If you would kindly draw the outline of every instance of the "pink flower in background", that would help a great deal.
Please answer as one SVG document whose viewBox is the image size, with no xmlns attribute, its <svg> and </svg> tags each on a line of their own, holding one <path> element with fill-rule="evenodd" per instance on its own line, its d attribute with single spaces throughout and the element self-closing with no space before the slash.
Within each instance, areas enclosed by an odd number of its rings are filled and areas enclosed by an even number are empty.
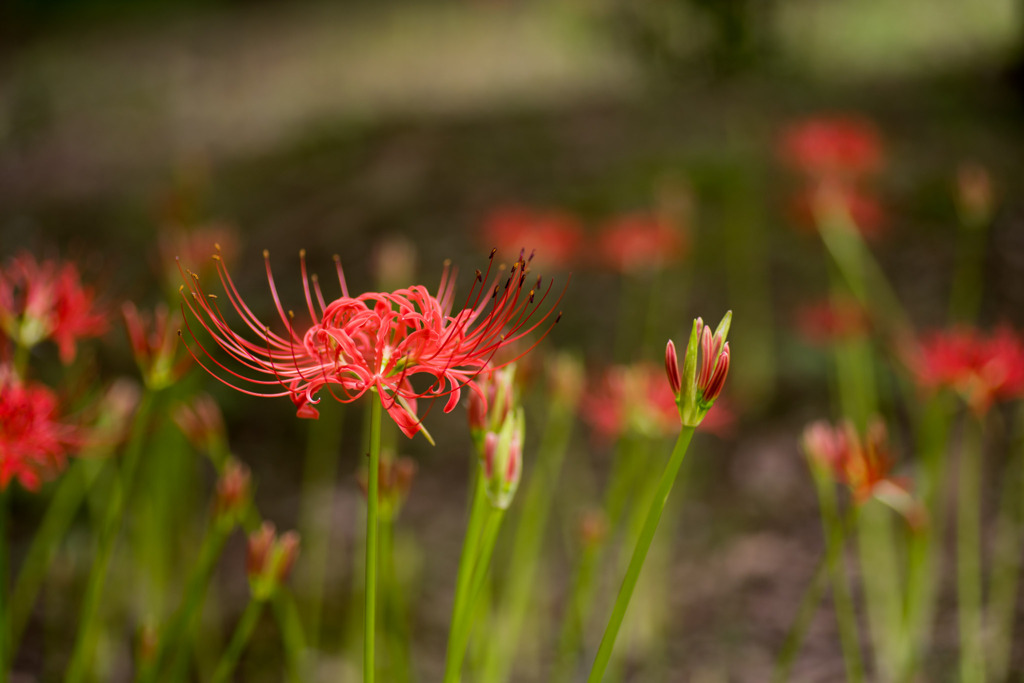
<svg viewBox="0 0 1024 683">
<path fill-rule="evenodd" d="M 10 368 L 0 366 L 0 488 L 6 488 L 12 479 L 17 479 L 22 486 L 29 490 L 37 490 L 42 482 L 56 475 L 64 466 L 69 452 L 82 444 L 78 429 L 58 421 L 58 402 L 53 392 L 44 385 L 19 381 Z"/>
<path fill-rule="evenodd" d="M 99 336 L 106 331 L 108 324 L 106 315 L 96 309 L 92 289 L 82 285 L 77 267 L 73 263 L 50 260 L 39 262 L 31 254 L 24 252 L 11 259 L 0 272 L 0 327 L 6 335 L 22 346 L 31 347 L 50 338 L 57 344 L 62 362 L 66 364 L 74 360 L 77 342 L 82 339 Z"/>
<path fill-rule="evenodd" d="M 816 178 L 851 178 L 875 173 L 881 169 L 883 162 L 882 144 L 876 128 L 869 121 L 849 116 L 812 118 L 792 125 L 783 133 L 780 146 L 780 156 L 785 162 L 801 172 Z"/>
<path fill-rule="evenodd" d="M 402 432 L 411 438 L 422 429 L 416 401 L 446 397 L 445 413 L 455 409 L 464 386 L 480 393 L 474 381 L 499 351 L 531 334 L 550 319 L 558 302 L 544 309 L 552 284 L 541 289 L 542 279 L 531 280 L 527 261 L 520 259 L 506 272 L 495 274 L 494 251 L 486 274 L 478 272 L 463 309 L 453 316 L 454 278 L 445 267 L 436 296 L 420 285 L 388 292 L 373 292 L 350 297 L 338 258 L 337 272 L 343 296 L 327 304 L 316 277 L 307 277 L 303 251 L 301 263 L 309 326 L 297 327 L 297 317 L 281 305 L 265 251 L 267 276 L 284 334 L 273 333 L 242 300 L 222 260 L 215 259 L 227 299 L 240 317 L 242 334 L 225 321 L 218 299 L 203 289 L 197 276 L 189 274 L 185 305 L 216 342 L 240 366 L 235 370 L 217 361 L 201 343 L 185 321 L 196 348 L 188 348 L 196 360 L 220 381 L 247 394 L 267 396 L 290 396 L 300 417 L 317 418 L 318 393 L 324 388 L 340 402 L 352 402 L 373 391 Z M 415 389 L 412 379 L 430 378 L 426 390 Z"/>
<path fill-rule="evenodd" d="M 578 219 L 570 213 L 555 209 L 536 209 L 520 206 L 507 206 L 495 210 L 484 221 L 483 238 L 488 248 L 495 246 L 500 253 L 522 253 L 528 258 L 535 249 L 538 255 L 537 263 L 548 268 L 566 268 L 578 260 L 583 241 L 583 229 Z"/>
<path fill-rule="evenodd" d="M 599 234 L 597 245 L 599 259 L 604 265 L 622 273 L 632 273 L 664 269 L 683 257 L 686 246 L 684 235 L 675 227 L 653 215 L 644 213 L 634 213 L 619 217 L 606 224 Z"/>
<path fill-rule="evenodd" d="M 1024 397 L 1024 341 L 1011 329 L 1003 326 L 987 337 L 975 329 L 965 328 L 935 333 L 921 340 L 908 361 L 920 386 L 927 390 L 950 389 L 960 394 L 977 414 L 984 414 L 995 400 L 1010 400 Z"/>
<path fill-rule="evenodd" d="M 612 440 L 629 431 L 652 436 L 668 436 L 678 434 L 680 427 L 680 416 L 675 397 L 666 383 L 662 369 L 650 363 L 640 363 L 629 366 L 615 366 L 606 370 L 592 382 L 581 403 L 582 416 L 601 438 Z M 726 405 L 715 403 L 700 426 L 700 430 L 723 435 L 731 428 L 735 418 Z"/>
<path fill-rule="evenodd" d="M 827 299 L 800 307 L 796 315 L 796 328 L 802 338 L 812 345 L 826 345 L 866 335 L 871 327 L 868 313 L 856 300 L 847 298 L 838 300 Z"/>
</svg>

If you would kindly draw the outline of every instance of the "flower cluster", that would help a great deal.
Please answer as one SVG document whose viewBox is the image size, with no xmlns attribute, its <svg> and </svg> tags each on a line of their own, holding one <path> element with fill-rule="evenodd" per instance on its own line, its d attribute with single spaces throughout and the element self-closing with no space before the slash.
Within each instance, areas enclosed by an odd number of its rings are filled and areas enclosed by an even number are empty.
<svg viewBox="0 0 1024 683">
<path fill-rule="evenodd" d="M 1018 398 L 1024 395 L 1024 343 L 1018 335 L 1009 328 L 1003 327 L 989 335 L 967 328 L 935 333 L 922 339 L 908 360 L 919 385 L 926 390 L 950 389 L 958 393 L 977 415 L 985 413 L 995 401 Z"/>
<path fill-rule="evenodd" d="M 869 122 L 849 117 L 814 118 L 795 124 L 783 133 L 780 146 L 780 156 L 785 163 L 800 173 L 804 179 L 804 186 L 795 196 L 792 207 L 792 214 L 797 224 L 817 227 L 823 215 L 843 215 L 865 236 L 874 236 L 880 233 L 884 219 L 883 212 L 873 192 L 866 182 L 881 170 L 883 163 L 882 145 L 876 129 Z"/>
<path fill-rule="evenodd" d="M 12 479 L 17 479 L 26 489 L 35 490 L 45 481 L 63 469 L 69 452 L 81 445 L 82 439 L 77 428 L 58 421 L 58 404 L 56 395 L 48 388 L 40 384 L 21 382 L 9 368 L 0 367 L 0 488 L 6 488 Z"/>
<path fill-rule="evenodd" d="M 39 262 L 31 254 L 23 253 L 11 259 L 0 271 L 0 331 L 21 347 L 30 348 L 48 339 L 56 343 L 62 360 L 66 365 L 75 359 L 77 342 L 81 339 L 102 335 L 107 329 L 107 317 L 96 308 L 92 289 L 82 285 L 78 271 L 74 263 L 49 260 Z"/>
<path fill-rule="evenodd" d="M 285 333 L 277 334 L 255 316 L 242 299 L 222 260 L 214 256 L 227 299 L 251 334 L 239 334 L 225 319 L 216 297 L 206 292 L 195 274 L 186 275 L 189 291 L 184 304 L 218 345 L 241 366 L 235 370 L 216 360 L 200 342 L 186 319 L 186 327 L 194 343 L 188 348 L 198 363 L 227 385 L 253 395 L 291 397 L 301 418 L 317 418 L 318 393 L 325 389 L 340 402 L 351 402 L 373 392 L 403 433 L 410 437 L 422 431 L 418 400 L 446 398 L 445 413 L 457 406 L 463 387 L 481 393 L 475 381 L 499 351 L 527 337 L 552 317 L 554 306 L 545 309 L 552 285 L 542 288 L 541 278 L 528 282 L 529 262 L 521 258 L 503 273 L 495 264 L 493 250 L 486 274 L 479 271 L 462 310 L 453 315 L 454 278 L 446 264 L 436 295 L 419 285 L 388 292 L 372 292 L 350 297 L 339 259 L 335 258 L 342 297 L 326 302 L 317 277 L 307 275 L 304 251 L 300 256 L 309 326 L 301 333 L 295 315 L 282 306 L 271 271 L 268 254 L 264 252 L 268 282 Z M 413 378 L 429 378 L 427 389 L 414 389 Z"/>
<path fill-rule="evenodd" d="M 829 472 L 839 482 L 848 486 L 856 503 L 862 504 L 873 497 L 890 506 L 903 515 L 912 527 L 919 527 L 925 523 L 925 512 L 918 502 L 910 496 L 907 481 L 890 477 L 893 461 L 888 442 L 888 435 L 884 423 L 876 419 L 870 423 L 866 434 L 861 438 L 851 423 L 847 421 L 837 426 L 821 421 L 813 423 L 806 428 L 803 435 L 803 449 L 813 463 Z"/>
</svg>

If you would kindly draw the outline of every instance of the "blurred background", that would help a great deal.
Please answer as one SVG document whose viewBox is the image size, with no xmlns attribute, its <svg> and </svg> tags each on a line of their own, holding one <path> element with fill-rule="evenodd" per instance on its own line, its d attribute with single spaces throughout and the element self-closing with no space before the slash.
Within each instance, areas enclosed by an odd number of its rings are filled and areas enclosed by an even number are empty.
<svg viewBox="0 0 1024 683">
<path fill-rule="evenodd" d="M 797 333 L 797 311 L 823 289 L 825 268 L 814 233 L 797 228 L 786 198 L 792 183 L 778 154 L 780 134 L 795 122 L 821 116 L 851 116 L 874 124 L 886 159 L 877 186 L 883 226 L 870 244 L 917 327 L 927 330 L 944 322 L 958 226 L 955 177 L 965 162 L 986 168 L 993 180 L 997 209 L 988 236 L 982 321 L 1024 323 L 1024 6 L 1013 0 L 495 0 L 360 2 L 201 0 L 8 0 L 0 6 L 0 255 L 21 251 L 75 259 L 112 311 L 126 299 L 149 306 L 178 288 L 174 255 L 197 271 L 219 241 L 246 300 L 263 317 L 271 311 L 261 251 L 270 250 L 281 296 L 301 308 L 298 251 L 306 248 L 311 270 L 333 274 L 332 254 L 339 254 L 354 292 L 378 287 L 382 244 L 397 244 L 416 280 L 434 288 L 446 258 L 462 269 L 462 293 L 495 244 L 483 228 L 502 207 L 532 207 L 572 214 L 589 237 L 620 215 L 672 211 L 686 243 L 684 260 L 661 280 L 636 280 L 663 293 L 638 344 L 623 350 L 608 343 L 622 327 L 638 324 L 622 307 L 620 277 L 581 258 L 551 265 L 558 288 L 574 273 L 561 307 L 566 316 L 543 345 L 579 353 L 589 368 L 642 359 L 658 364 L 667 337 L 681 344 L 695 315 L 713 321 L 733 309 L 733 368 L 726 394 L 735 422 L 723 436 L 699 436 L 674 530 L 663 680 L 766 681 L 823 543 L 814 494 L 796 438 L 806 421 L 830 416 L 827 358 Z M 462 416 L 433 410 L 426 420 L 439 446 L 401 439 L 398 448 L 419 460 L 419 473 L 403 517 L 410 539 L 404 558 L 415 578 L 414 646 L 423 681 L 438 678 L 461 534 L 469 442 Z M 214 392 L 227 416 L 232 451 L 253 467 L 261 509 L 283 529 L 297 525 L 303 450 L 309 431 L 287 400 L 263 401 L 223 390 L 196 369 L 186 380 Z M 335 413 L 342 437 L 334 497 L 322 512 L 334 529 L 329 569 L 339 577 L 322 621 L 327 640 L 354 628 L 344 606 L 362 503 L 353 475 L 360 462 L 362 411 L 356 407 Z M 830 611 L 823 605 L 795 670 L 797 680 L 837 680 L 843 668 Z M 107 374 L 134 374 L 126 338 L 115 328 L 94 352 Z M 240 680 L 275 680 L 260 669 L 279 655 L 268 623 L 265 649 L 249 648 Z M 581 428 L 569 457 L 605 466 L 608 451 Z M 549 580 L 556 605 L 570 562 L 555 550 Z M 515 680 L 544 680 L 543 648 Z M 569 504 L 558 528 L 570 536 L 576 512 Z M 46 671 L 42 656 L 27 650 L 27 670 Z M 59 621 L 59 599 L 39 618 Z M 71 596 L 76 585 L 72 570 L 60 590 Z M 327 652 L 344 671 L 345 653 Z M 576 485 L 569 468 L 560 486 Z"/>
</svg>

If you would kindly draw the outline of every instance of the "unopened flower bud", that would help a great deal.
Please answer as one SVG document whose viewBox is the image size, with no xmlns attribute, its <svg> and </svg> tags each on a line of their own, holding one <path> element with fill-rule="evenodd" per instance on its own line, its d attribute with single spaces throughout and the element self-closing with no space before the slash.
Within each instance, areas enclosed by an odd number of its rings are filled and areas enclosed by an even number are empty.
<svg viewBox="0 0 1024 683">
<path fill-rule="evenodd" d="M 504 367 L 493 370 L 489 369 L 481 372 L 478 383 L 479 392 L 470 392 L 467 408 L 469 425 L 476 441 L 480 439 L 484 431 L 497 431 L 506 420 L 516 401 L 516 364 L 510 364 Z"/>
<path fill-rule="evenodd" d="M 680 376 L 674 343 L 670 340 L 666 349 L 666 371 L 677 402 L 682 423 L 686 426 L 695 427 L 699 425 L 722 391 L 730 363 L 730 348 L 726 340 L 731 324 L 732 312 L 728 311 L 713 334 L 700 317 L 694 321 L 684 360 L 682 375 Z"/>
<path fill-rule="evenodd" d="M 215 457 L 226 451 L 226 443 L 225 428 L 221 412 L 216 402 L 208 394 L 201 394 L 194 397 L 191 404 L 180 404 L 174 408 L 172 415 L 175 422 L 192 445 L 198 450 L 205 450 Z"/>
<path fill-rule="evenodd" d="M 267 600 L 282 582 L 287 580 L 299 550 L 299 535 L 291 530 L 278 538 L 274 524 L 265 520 L 261 528 L 249 535 L 247 550 L 247 570 L 254 599 Z"/>
<path fill-rule="evenodd" d="M 494 506 L 501 509 L 507 509 L 515 494 L 522 473 L 522 451 L 525 427 L 525 422 L 522 408 L 518 408 L 507 417 L 499 432 L 487 432 L 484 442 L 482 463 L 488 497 Z"/>
<path fill-rule="evenodd" d="M 241 520 L 251 499 L 251 476 L 249 468 L 239 461 L 232 458 L 227 463 L 217 483 L 214 507 L 214 517 L 230 526 Z"/>
<path fill-rule="evenodd" d="M 576 407 L 583 393 L 584 381 L 584 371 L 581 363 L 576 356 L 566 353 L 557 353 L 550 357 L 547 364 L 549 380 L 553 401 L 556 401 L 572 410 Z"/>
<path fill-rule="evenodd" d="M 383 520 L 392 520 L 397 516 L 408 497 L 417 468 L 416 462 L 408 457 L 394 457 L 388 453 L 382 453 L 379 463 L 378 473 L 378 513 Z M 357 473 L 357 482 L 364 496 L 368 496 L 368 482 L 367 471 L 365 467 Z"/>
<path fill-rule="evenodd" d="M 579 533 L 580 539 L 584 548 L 591 548 L 596 547 L 602 544 L 607 536 L 609 528 L 608 521 L 603 511 L 596 509 L 591 509 L 584 512 L 579 521 Z"/>
<path fill-rule="evenodd" d="M 973 228 L 982 227 L 991 220 L 993 209 L 993 190 L 991 178 L 986 168 L 977 164 L 967 163 L 958 167 L 956 179 L 956 194 L 957 206 L 962 220 L 966 227 Z"/>
<path fill-rule="evenodd" d="M 187 354 L 179 355 L 180 347 L 175 332 L 169 323 L 170 315 L 166 306 L 162 304 L 158 305 L 151 316 L 140 312 L 132 302 L 126 302 L 122 307 L 122 313 L 133 354 L 146 385 L 155 390 L 163 389 L 172 384 L 181 377 L 191 360 Z"/>
</svg>

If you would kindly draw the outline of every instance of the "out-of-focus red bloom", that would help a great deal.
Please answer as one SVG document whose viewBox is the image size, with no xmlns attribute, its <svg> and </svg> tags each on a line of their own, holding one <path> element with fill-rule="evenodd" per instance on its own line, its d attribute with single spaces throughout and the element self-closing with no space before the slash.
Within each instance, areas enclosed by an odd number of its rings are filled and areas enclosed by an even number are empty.
<svg viewBox="0 0 1024 683">
<path fill-rule="evenodd" d="M 932 334 L 920 341 L 910 360 L 910 365 L 920 386 L 926 390 L 951 389 L 959 393 L 976 414 L 984 414 L 994 401 L 1017 399 L 1024 395 L 1024 343 L 1012 329 L 1004 327 L 987 336 L 974 329 L 964 328 Z"/>
<path fill-rule="evenodd" d="M 865 335 L 870 327 L 869 315 L 856 300 L 850 298 L 838 299 L 827 299 L 801 307 L 796 314 L 797 330 L 806 341 L 815 345 L 825 345 Z"/>
<path fill-rule="evenodd" d="M 645 213 L 634 213 L 621 216 L 610 222 L 601 230 L 598 240 L 598 256 L 604 265 L 622 273 L 634 273 L 664 269 L 683 257 L 686 246 L 683 234 L 675 227 L 653 215 Z"/>
<path fill-rule="evenodd" d="M 238 251 L 239 239 L 237 230 L 232 224 L 217 222 L 210 222 L 192 226 L 176 223 L 167 225 L 159 233 L 158 239 L 160 262 L 160 268 L 172 290 L 178 286 L 179 274 L 174 265 L 176 258 L 185 263 L 206 263 L 211 254 L 210 246 L 215 244 L 220 257 L 231 262 Z"/>
<path fill-rule="evenodd" d="M 874 194 L 868 192 L 854 184 L 835 182 L 823 182 L 803 189 L 792 198 L 790 213 L 794 224 L 810 232 L 816 232 L 820 216 L 821 204 L 826 201 L 835 203 L 834 210 L 841 210 L 845 213 L 861 235 L 867 238 L 876 238 L 884 232 L 886 221 L 885 211 Z"/>
<path fill-rule="evenodd" d="M 73 263 L 49 260 L 40 262 L 27 252 L 12 258 L 0 272 L 0 327 L 6 335 L 22 346 L 31 347 L 49 338 L 57 344 L 62 362 L 66 364 L 74 360 L 77 343 L 80 339 L 99 336 L 107 330 L 107 317 L 95 308 L 93 290 L 82 285 L 77 267 Z"/>
<path fill-rule="evenodd" d="M 521 206 L 507 206 L 494 211 L 484 220 L 483 237 L 488 247 L 496 247 L 500 253 L 517 253 L 521 251 L 528 256 L 536 249 L 538 254 L 537 263 L 547 268 L 567 268 L 578 258 L 583 241 L 583 231 L 579 220 L 570 213 L 555 209 L 533 209 Z"/>
<path fill-rule="evenodd" d="M 324 388 L 340 402 L 352 402 L 372 391 L 405 435 L 412 437 L 422 429 L 416 401 L 446 397 L 445 413 L 455 409 L 464 386 L 480 393 L 474 381 L 501 349 L 531 334 L 551 318 L 555 307 L 545 308 L 552 284 L 542 288 L 541 278 L 528 282 L 528 263 L 520 258 L 506 273 L 495 274 L 494 251 L 486 274 L 478 272 L 463 309 L 453 316 L 454 278 L 445 266 L 436 296 L 420 285 L 391 292 L 371 292 L 351 298 L 337 257 L 337 272 L 343 296 L 327 304 L 317 279 L 307 277 L 303 251 L 300 259 L 310 327 L 300 333 L 295 316 L 281 305 L 265 251 L 267 277 L 284 332 L 283 336 L 271 331 L 242 300 L 222 260 L 215 260 L 227 298 L 251 334 L 240 334 L 225 321 L 218 300 L 203 289 L 197 276 L 189 274 L 185 305 L 216 342 L 241 366 L 237 372 L 213 358 L 185 322 L 196 348 L 188 347 L 196 361 L 222 382 L 247 394 L 266 396 L 289 396 L 296 406 L 298 417 L 317 418 L 317 394 Z M 425 390 L 414 389 L 411 379 L 417 375 L 432 379 Z"/>
<path fill-rule="evenodd" d="M 780 148 L 780 155 L 784 161 L 805 174 L 816 177 L 856 177 L 876 172 L 881 168 L 883 161 L 882 145 L 877 130 L 870 122 L 852 117 L 823 117 L 808 120 L 794 124 L 783 133 Z"/>
<path fill-rule="evenodd" d="M 908 482 L 903 479 L 895 479 L 890 476 L 893 465 L 885 424 L 876 419 L 869 426 L 864 439 L 859 436 L 851 423 L 847 421 L 835 427 L 824 421 L 815 422 L 806 428 L 803 435 L 803 448 L 810 459 L 831 473 L 837 481 L 848 486 L 856 503 L 861 504 L 874 497 L 903 514 L 911 526 L 919 527 L 925 523 L 925 513 L 921 505 L 910 496 Z"/>
<path fill-rule="evenodd" d="M 179 347 L 173 330 L 169 324 L 169 312 L 166 306 L 161 304 L 155 308 L 152 316 L 139 312 L 133 303 L 127 301 L 122 307 L 122 313 L 134 357 L 146 384 L 154 390 L 166 387 L 179 379 L 187 368 L 191 360 L 187 355 L 177 358 Z"/>
<path fill-rule="evenodd" d="M 0 488 L 6 488 L 12 479 L 17 479 L 25 489 L 37 490 L 42 482 L 56 475 L 64 466 L 69 452 L 81 445 L 82 440 L 77 428 L 58 421 L 58 401 L 53 392 L 43 385 L 19 381 L 10 368 L 0 366 Z"/>
<path fill-rule="evenodd" d="M 678 434 L 680 427 L 680 416 L 675 397 L 670 388 L 666 386 L 663 373 L 657 366 L 647 363 L 640 363 L 630 366 L 615 366 L 602 373 L 586 392 L 581 403 L 584 418 L 601 438 L 611 440 L 629 431 L 657 437 Z M 727 405 L 716 403 L 701 422 L 699 429 L 720 435 L 727 433 L 735 420 Z"/>
</svg>

